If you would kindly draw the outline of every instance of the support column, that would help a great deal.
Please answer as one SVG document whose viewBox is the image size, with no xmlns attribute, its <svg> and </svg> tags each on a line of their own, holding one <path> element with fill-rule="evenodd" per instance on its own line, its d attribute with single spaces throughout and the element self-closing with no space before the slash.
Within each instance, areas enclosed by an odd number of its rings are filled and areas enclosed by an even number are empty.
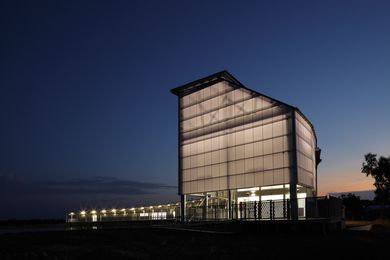
<svg viewBox="0 0 390 260">
<path fill-rule="evenodd" d="M 181 195 L 180 212 L 180 219 L 183 224 L 186 220 L 186 195 Z"/>
<path fill-rule="evenodd" d="M 228 193 L 228 219 L 232 219 L 231 208 L 232 210 L 232 204 L 231 206 L 232 202 L 231 195 L 231 191 L 229 188 Z"/>
<path fill-rule="evenodd" d="M 291 148 L 292 154 L 292 166 L 290 178 L 290 199 L 291 215 L 291 219 L 293 220 L 297 220 L 298 218 L 298 207 L 297 194 L 298 172 L 298 162 L 297 158 L 298 154 L 297 147 L 297 140 L 296 123 L 295 110 L 293 110 L 291 119 L 292 123 L 292 150 Z"/>
<path fill-rule="evenodd" d="M 203 209 L 203 217 L 202 215 L 203 220 L 207 220 L 208 212 L 208 197 L 207 193 L 208 192 L 204 193 Z"/>
</svg>

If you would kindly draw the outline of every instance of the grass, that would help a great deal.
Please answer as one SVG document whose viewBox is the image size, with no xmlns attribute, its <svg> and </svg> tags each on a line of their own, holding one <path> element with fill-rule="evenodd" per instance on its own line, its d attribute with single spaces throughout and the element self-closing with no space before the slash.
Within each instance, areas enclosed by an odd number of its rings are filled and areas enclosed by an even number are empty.
<svg viewBox="0 0 390 260">
<path fill-rule="evenodd" d="M 175 259 L 182 258 L 187 259 L 202 258 L 219 259 L 284 259 L 292 257 L 306 257 L 319 259 L 344 258 L 357 258 L 384 259 L 383 253 L 389 244 L 390 240 L 390 231 L 382 224 L 375 224 L 372 232 L 355 232 L 347 231 L 325 235 L 319 234 L 296 234 L 276 233 L 266 234 L 256 233 L 216 234 L 174 230 L 148 226 L 134 228 L 116 229 L 39 232 L 8 234 L 0 235 L 0 259 L 135 259 L 151 259 L 155 258 L 166 259 Z"/>
</svg>

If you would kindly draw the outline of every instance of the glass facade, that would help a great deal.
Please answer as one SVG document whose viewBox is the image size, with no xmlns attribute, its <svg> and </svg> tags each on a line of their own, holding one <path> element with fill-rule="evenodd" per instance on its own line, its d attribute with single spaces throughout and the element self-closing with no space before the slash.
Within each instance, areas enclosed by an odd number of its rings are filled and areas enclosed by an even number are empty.
<svg viewBox="0 0 390 260">
<path fill-rule="evenodd" d="M 180 168 L 182 194 L 200 193 L 213 191 L 237 189 L 290 183 L 292 148 L 291 108 L 283 104 L 244 88 L 238 88 L 226 81 L 222 81 L 184 96 L 180 97 L 180 128 L 181 170 Z"/>
</svg>

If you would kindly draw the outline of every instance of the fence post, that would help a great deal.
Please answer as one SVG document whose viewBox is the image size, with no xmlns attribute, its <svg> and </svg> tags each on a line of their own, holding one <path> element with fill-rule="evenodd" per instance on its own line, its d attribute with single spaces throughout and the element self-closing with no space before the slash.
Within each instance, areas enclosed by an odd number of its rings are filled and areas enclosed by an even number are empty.
<svg viewBox="0 0 390 260">
<path fill-rule="evenodd" d="M 256 221 L 257 219 L 257 203 L 258 202 L 254 201 L 254 208 L 253 206 L 254 213 L 254 217 Z"/>
<path fill-rule="evenodd" d="M 291 218 L 290 211 L 290 199 L 287 199 L 287 217 L 290 221 Z"/>
<path fill-rule="evenodd" d="M 262 217 L 262 207 L 263 203 L 260 201 L 259 200 L 258 209 L 258 214 L 260 220 Z"/>
<path fill-rule="evenodd" d="M 273 210 L 272 205 L 272 200 L 269 200 L 270 208 L 270 213 L 269 211 L 270 216 L 269 216 L 272 221 L 273 212 L 272 214 Z"/>
<path fill-rule="evenodd" d="M 305 205 L 304 212 L 306 220 L 308 219 L 308 213 L 309 209 L 308 208 L 307 197 L 303 199 L 305 199 Z"/>
</svg>

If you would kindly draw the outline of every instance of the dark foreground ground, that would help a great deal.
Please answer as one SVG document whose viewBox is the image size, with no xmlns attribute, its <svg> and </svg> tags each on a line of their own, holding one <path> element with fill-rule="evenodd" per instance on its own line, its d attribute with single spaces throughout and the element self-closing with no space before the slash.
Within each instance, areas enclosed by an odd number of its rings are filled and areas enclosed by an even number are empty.
<svg viewBox="0 0 390 260">
<path fill-rule="evenodd" d="M 102 259 L 196 259 L 301 259 L 389 259 L 388 251 L 390 244 L 390 233 L 388 228 L 374 225 L 371 231 L 346 231 L 324 235 L 319 233 L 272 233 L 264 234 L 256 232 L 234 233 L 209 233 L 169 229 L 162 227 L 145 226 L 119 229 L 83 230 L 32 232 L 5 234 L 0 235 L 0 259 Z"/>
</svg>

